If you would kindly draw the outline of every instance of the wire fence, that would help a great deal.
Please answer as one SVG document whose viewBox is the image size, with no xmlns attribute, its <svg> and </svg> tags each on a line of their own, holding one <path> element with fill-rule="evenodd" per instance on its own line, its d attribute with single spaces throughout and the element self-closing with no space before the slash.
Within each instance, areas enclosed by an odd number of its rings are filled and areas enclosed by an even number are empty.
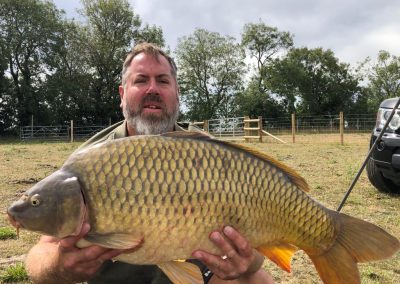
<svg viewBox="0 0 400 284">
<path fill-rule="evenodd" d="M 338 133 L 340 128 L 340 114 L 336 115 L 306 116 L 296 116 L 295 123 L 295 132 L 301 134 L 315 134 L 334 133 Z M 364 133 L 371 132 L 375 124 L 376 119 L 375 115 L 358 115 L 354 114 L 344 116 L 344 131 L 347 133 Z M 292 133 L 292 121 L 291 117 L 283 117 L 281 118 L 263 118 L 263 128 L 272 133 L 278 135 L 284 135 Z"/>
<path fill-rule="evenodd" d="M 262 117 L 262 129 L 265 137 L 263 141 L 281 143 L 282 141 L 291 142 L 308 143 L 323 142 L 338 142 L 343 143 L 343 136 L 350 138 L 350 134 L 369 134 L 362 136 L 351 135 L 351 140 L 367 139 L 372 131 L 376 122 L 376 115 L 356 114 L 343 115 L 342 121 L 339 114 L 335 115 L 323 115 L 317 116 L 305 115 L 291 116 L 276 118 Z M 235 118 L 225 118 L 213 119 L 194 123 L 215 137 L 220 139 L 243 140 L 249 140 L 244 138 L 246 134 L 245 129 L 245 125 L 246 117 L 237 117 Z M 250 131 L 248 135 L 256 135 L 253 137 L 258 137 L 256 131 Z"/>
<path fill-rule="evenodd" d="M 318 133 L 335 133 L 339 131 L 340 123 L 340 114 L 336 115 L 326 116 L 297 116 L 296 118 L 295 129 L 297 133 L 303 133 L 307 134 Z M 208 131 L 215 136 L 243 136 L 244 132 L 244 121 L 245 117 L 237 117 L 235 118 L 224 118 L 208 120 Z M 371 132 L 375 124 L 376 119 L 375 115 L 348 115 L 344 117 L 344 127 L 346 132 L 350 133 L 367 132 Z M 291 117 L 271 118 L 262 118 L 263 125 L 263 129 L 275 134 L 287 134 L 292 132 L 292 121 Z"/>
<path fill-rule="evenodd" d="M 59 125 L 57 126 L 24 126 L 20 128 L 20 139 L 25 141 L 30 140 L 38 140 L 61 141 L 85 140 L 97 133 L 108 126 L 97 125 L 87 126 L 77 126 L 73 127 L 73 132 L 71 125 Z"/>
<path fill-rule="evenodd" d="M 331 140 L 337 140 L 342 128 L 345 134 L 370 133 L 374 127 L 376 118 L 375 115 L 354 114 L 344 115 L 342 121 L 339 114 L 334 115 L 308 116 L 304 115 L 276 118 L 270 118 L 266 117 L 262 118 L 261 130 L 271 136 L 282 137 L 289 142 L 295 140 L 293 135 L 296 135 L 296 142 L 311 140 L 301 138 L 314 134 L 318 134 L 319 139 L 324 139 L 324 135 Z M 54 140 L 65 141 L 84 140 L 89 138 L 109 125 L 74 126 L 73 122 L 69 125 L 47 126 L 25 126 L 20 128 L 20 138 L 23 140 Z M 224 118 L 212 119 L 201 122 L 191 122 L 208 132 L 215 137 L 221 139 L 243 140 L 246 135 L 246 117 L 235 117 L 233 118 Z"/>
</svg>

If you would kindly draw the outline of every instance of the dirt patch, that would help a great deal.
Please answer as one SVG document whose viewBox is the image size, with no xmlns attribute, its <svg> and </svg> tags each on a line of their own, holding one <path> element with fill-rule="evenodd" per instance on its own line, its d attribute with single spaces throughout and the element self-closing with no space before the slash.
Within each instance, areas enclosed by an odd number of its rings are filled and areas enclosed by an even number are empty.
<svg viewBox="0 0 400 284">
<path fill-rule="evenodd" d="M 38 182 L 40 180 L 36 178 L 27 178 L 25 179 L 17 180 L 13 180 L 6 183 L 9 184 L 24 184 L 22 185 L 34 184 Z"/>
<path fill-rule="evenodd" d="M 13 264 L 19 262 L 21 262 L 25 260 L 26 255 L 25 254 L 23 255 L 12 256 L 8 258 L 0 258 L 0 266 L 3 265 L 8 265 Z"/>
</svg>

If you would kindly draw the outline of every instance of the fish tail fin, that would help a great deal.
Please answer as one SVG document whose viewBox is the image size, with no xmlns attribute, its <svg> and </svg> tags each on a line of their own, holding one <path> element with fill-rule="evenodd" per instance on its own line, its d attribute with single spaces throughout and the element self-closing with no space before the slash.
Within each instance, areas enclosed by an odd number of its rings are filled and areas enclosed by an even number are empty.
<svg viewBox="0 0 400 284">
<path fill-rule="evenodd" d="M 377 226 L 362 220 L 343 214 L 337 214 L 340 224 L 340 231 L 336 241 L 328 250 L 318 255 L 309 254 L 309 255 L 317 270 L 321 278 L 324 283 L 360 283 L 360 278 L 357 266 L 357 262 L 364 262 L 385 259 L 390 257 L 400 249 L 400 242 L 396 238 Z"/>
</svg>

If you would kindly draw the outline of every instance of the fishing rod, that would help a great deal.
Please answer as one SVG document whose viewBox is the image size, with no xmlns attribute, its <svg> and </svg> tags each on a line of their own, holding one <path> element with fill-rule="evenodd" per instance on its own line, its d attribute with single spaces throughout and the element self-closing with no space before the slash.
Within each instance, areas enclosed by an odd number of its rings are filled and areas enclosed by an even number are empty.
<svg viewBox="0 0 400 284">
<path fill-rule="evenodd" d="M 374 149 L 381 139 L 387 128 L 397 109 L 400 103 L 400 97 L 399 97 L 390 115 L 382 129 L 379 135 L 373 144 L 370 148 L 365 160 L 364 161 L 362 165 L 357 174 L 353 180 L 348 190 L 344 196 L 337 210 L 339 213 L 340 211 L 344 205 L 347 199 L 354 187 L 366 165 L 368 161 L 371 156 Z"/>
</svg>

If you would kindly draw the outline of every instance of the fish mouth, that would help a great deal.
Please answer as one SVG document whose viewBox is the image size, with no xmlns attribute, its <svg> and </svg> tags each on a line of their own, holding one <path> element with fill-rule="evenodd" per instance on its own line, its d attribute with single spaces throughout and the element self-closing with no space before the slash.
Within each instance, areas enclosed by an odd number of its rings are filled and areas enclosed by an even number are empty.
<svg viewBox="0 0 400 284">
<path fill-rule="evenodd" d="M 9 222 L 10 222 L 12 226 L 16 228 L 18 230 L 20 229 L 18 228 L 23 228 L 23 225 L 14 218 L 16 217 L 12 216 L 8 211 L 7 213 Z"/>
<path fill-rule="evenodd" d="M 9 221 L 14 228 L 16 229 L 17 239 L 19 239 L 19 233 L 21 227 L 23 230 L 23 225 L 19 222 L 8 212 L 7 213 Z"/>
</svg>

